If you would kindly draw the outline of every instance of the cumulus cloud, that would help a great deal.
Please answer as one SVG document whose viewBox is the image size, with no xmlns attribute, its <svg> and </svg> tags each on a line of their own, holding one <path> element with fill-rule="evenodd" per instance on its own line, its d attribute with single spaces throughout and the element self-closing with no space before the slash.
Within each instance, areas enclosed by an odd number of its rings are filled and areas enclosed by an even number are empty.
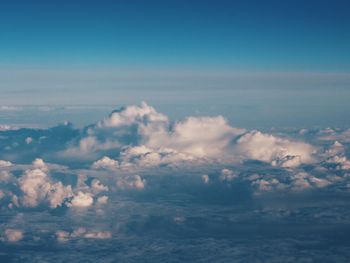
<svg viewBox="0 0 350 263">
<path fill-rule="evenodd" d="M 27 137 L 25 140 L 26 143 L 29 144 L 33 142 L 33 138 L 31 137 Z"/>
<path fill-rule="evenodd" d="M 311 155 L 315 152 L 315 148 L 308 144 L 303 142 L 293 141 L 273 136 L 274 135 L 264 134 L 258 131 L 253 131 L 245 134 L 237 140 L 237 149 L 245 156 L 250 159 L 262 161 L 271 163 L 274 165 L 279 164 L 286 167 L 291 166 L 297 166 L 301 163 L 309 163 L 313 161 L 313 156 Z"/>
<path fill-rule="evenodd" d="M 65 178 L 69 181 L 75 181 L 74 177 L 78 178 L 75 186 L 65 183 L 57 177 L 51 175 L 51 169 L 57 169 L 61 172 L 67 172 L 67 168 L 59 165 L 49 164 L 45 163 L 42 159 L 36 158 L 30 166 L 26 165 L 11 165 L 11 169 L 17 171 L 24 168 L 23 173 L 17 177 L 12 175 L 11 171 L 4 170 L 0 171 L 0 186 L 3 190 L 1 199 L 7 200 L 9 208 L 22 207 L 33 208 L 39 206 L 47 206 L 53 209 L 60 206 L 77 207 L 86 207 L 91 206 L 94 202 L 94 197 L 99 195 L 99 193 L 109 191 L 108 186 L 102 184 L 100 180 L 93 178 L 89 184 L 85 184 L 87 180 L 86 176 L 72 175 Z M 102 204 L 107 202 L 108 198 L 101 198 L 99 202 Z"/>
<path fill-rule="evenodd" d="M 343 144 L 337 141 L 336 141 L 325 151 L 324 155 L 325 161 L 323 162 L 330 164 L 334 164 L 336 169 L 339 170 L 349 170 L 350 168 L 350 162 L 346 156 L 346 152 L 345 148 Z"/>
<path fill-rule="evenodd" d="M 56 232 L 56 237 L 59 242 L 66 242 L 70 240 L 71 239 L 77 238 L 96 239 L 109 239 L 112 237 L 112 233 L 108 231 L 89 231 L 85 228 L 84 227 L 80 227 L 71 232 L 61 230 L 57 231 Z"/>
<path fill-rule="evenodd" d="M 0 171 L 0 182 L 9 182 L 7 181 L 11 180 L 11 174 L 7 171 Z"/>
<path fill-rule="evenodd" d="M 95 169 L 108 169 L 113 170 L 119 168 L 119 162 L 108 157 L 109 156 L 105 156 L 99 160 L 96 161 L 92 164 L 92 168 Z"/>
<path fill-rule="evenodd" d="M 0 160 L 0 168 L 3 167 L 8 167 L 12 166 L 12 163 L 8 161 Z"/>
<path fill-rule="evenodd" d="M 104 195 L 105 196 L 101 196 L 97 198 L 97 203 L 103 205 L 108 203 L 108 201 L 109 197 Z"/>
<path fill-rule="evenodd" d="M 139 106 L 129 106 L 114 112 L 108 117 L 87 129 L 86 136 L 82 138 L 76 146 L 72 146 L 65 152 L 79 155 L 96 156 L 103 155 L 91 165 L 95 169 L 108 169 L 113 170 L 137 167 L 176 166 L 190 163 L 194 164 L 212 162 L 220 162 L 224 163 L 237 162 L 248 159 L 257 160 L 269 163 L 274 166 L 287 167 L 296 167 L 304 163 L 310 163 L 314 161 L 315 148 L 307 143 L 263 133 L 258 131 L 247 131 L 243 129 L 231 127 L 222 116 L 212 117 L 189 117 L 182 121 L 171 123 L 166 116 L 158 112 L 146 103 L 143 103 Z M 102 156 L 107 152 L 113 153 L 108 156 Z"/>
<path fill-rule="evenodd" d="M 98 128 L 118 127 L 129 126 L 133 124 L 139 123 L 143 123 L 145 125 L 160 122 L 160 123 L 168 121 L 168 118 L 164 115 L 158 112 L 152 107 L 148 105 L 143 101 L 139 107 L 135 105 L 122 108 L 111 113 L 109 117 L 105 118 L 104 120 L 97 123 Z"/>
<path fill-rule="evenodd" d="M 27 170 L 23 176 L 19 180 L 19 186 L 23 194 L 21 199 L 21 203 L 25 206 L 30 207 L 36 207 L 39 203 L 48 202 L 50 207 L 54 208 L 62 204 L 64 200 L 72 195 L 72 190 L 71 186 L 65 186 L 60 182 L 52 182 L 49 177 L 45 172 L 45 171 L 38 168 L 34 168 L 36 169 Z M 43 162 L 39 165 L 44 165 Z M 42 168 L 46 169 L 46 167 L 44 166 Z"/>
<path fill-rule="evenodd" d="M 144 188 L 146 185 L 146 180 L 141 177 L 142 176 L 136 175 L 126 175 L 128 176 L 123 176 L 117 179 L 117 185 L 119 188 L 126 189 L 136 189 L 140 190 Z"/>
<path fill-rule="evenodd" d="M 350 129 L 343 130 L 339 130 L 330 128 L 326 128 L 319 131 L 317 134 L 318 139 L 326 141 L 338 141 L 342 143 L 349 143 L 350 141 Z"/>
<path fill-rule="evenodd" d="M 4 234 L 2 240 L 9 242 L 17 242 L 23 239 L 23 231 L 18 229 L 6 229 L 4 232 Z"/>
<path fill-rule="evenodd" d="M 223 169 L 222 170 L 219 178 L 221 181 L 225 181 L 229 182 L 232 181 L 236 178 L 238 177 L 232 170 L 225 168 Z"/>
<path fill-rule="evenodd" d="M 45 205 L 53 209 L 60 206 L 81 207 L 99 206 L 107 203 L 114 191 L 122 189 L 143 190 L 150 181 L 144 172 L 162 173 L 163 168 L 178 172 L 187 169 L 194 173 L 198 171 L 201 181 L 209 187 L 218 183 L 233 185 L 242 181 L 248 181 L 253 189 L 259 192 L 316 189 L 326 188 L 336 182 L 349 183 L 343 173 L 350 168 L 350 163 L 346 155 L 346 145 L 338 141 L 315 147 L 308 143 L 300 140 L 300 136 L 306 139 L 310 131 L 305 130 L 296 134 L 297 138 L 279 134 L 272 134 L 232 127 L 223 116 L 209 117 L 189 117 L 183 120 L 172 122 L 164 115 L 145 103 L 138 106 L 129 106 L 113 112 L 107 117 L 93 125 L 88 126 L 77 132 L 65 126 L 49 129 L 50 133 L 40 132 L 34 136 L 26 130 L 21 142 L 27 138 L 45 138 L 36 140 L 25 147 L 36 147 L 43 141 L 54 140 L 56 130 L 72 136 L 70 141 L 62 146 L 66 149 L 58 155 L 54 153 L 49 158 L 63 161 L 67 166 L 44 162 L 42 158 L 35 159 L 31 165 L 14 165 L 8 161 L 0 161 L 0 182 L 3 186 L 1 201 L 11 207 L 34 207 Z M 263 173 L 257 167 L 254 173 L 242 171 L 248 160 L 258 160 L 269 169 L 282 170 L 281 175 Z M 329 129 L 318 133 L 314 132 L 317 136 L 327 136 L 340 132 Z M 313 171 L 303 171 L 303 164 L 309 164 Z M 215 175 L 209 172 L 214 168 L 218 171 Z M 67 142 L 66 136 L 62 136 L 62 141 Z M 82 158 L 82 162 L 70 157 Z M 331 174 L 334 170 L 339 174 Z"/>
<path fill-rule="evenodd" d="M 94 200 L 93 199 L 92 195 L 89 193 L 85 193 L 81 191 L 79 191 L 73 198 L 68 205 L 68 206 L 75 207 L 88 207 L 92 205 Z"/>
</svg>

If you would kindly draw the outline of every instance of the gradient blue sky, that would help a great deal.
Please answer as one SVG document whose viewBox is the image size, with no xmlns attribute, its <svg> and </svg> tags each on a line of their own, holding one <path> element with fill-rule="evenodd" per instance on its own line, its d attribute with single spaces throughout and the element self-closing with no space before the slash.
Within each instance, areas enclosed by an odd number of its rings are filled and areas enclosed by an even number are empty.
<svg viewBox="0 0 350 263">
<path fill-rule="evenodd" d="M 300 118 L 305 114 L 313 119 L 318 111 L 317 119 L 328 113 L 330 119 L 338 119 L 341 124 L 346 116 L 339 116 L 350 109 L 346 100 L 350 95 L 349 87 L 350 81 L 350 2 L 345 0 L 312 1 L 308 0 L 298 1 L 182 1 L 36 1 L 15 1 L 2 1 L 0 11 L 0 105 L 46 104 L 53 105 L 79 104 L 110 105 L 134 103 L 144 100 L 156 105 L 192 105 L 192 111 L 198 110 L 200 106 L 233 108 L 240 114 L 258 113 L 262 111 L 274 114 L 282 111 L 291 117 L 298 112 Z M 257 110 L 248 112 L 239 112 L 247 108 Z"/>
<path fill-rule="evenodd" d="M 0 48 L 1 64 L 20 65 L 53 65 L 70 66 L 74 65 L 145 66 L 159 67 L 170 66 L 180 67 L 187 66 L 269 70 L 348 70 L 350 66 L 350 29 L 350 1 L 329 0 L 325 1 L 225 1 L 221 0 L 215 1 L 104 1 L 14 1 L 2 1 L 0 12 Z"/>
</svg>

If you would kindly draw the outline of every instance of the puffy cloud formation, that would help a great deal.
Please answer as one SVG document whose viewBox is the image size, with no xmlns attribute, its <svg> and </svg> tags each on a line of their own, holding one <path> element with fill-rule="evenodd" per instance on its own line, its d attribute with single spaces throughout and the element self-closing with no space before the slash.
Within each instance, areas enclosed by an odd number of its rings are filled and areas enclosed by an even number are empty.
<svg viewBox="0 0 350 263">
<path fill-rule="evenodd" d="M 109 198 L 107 197 L 109 196 L 104 196 L 106 195 L 102 196 L 101 196 L 97 198 L 97 203 L 102 205 L 107 204 Z"/>
<path fill-rule="evenodd" d="M 119 168 L 119 162 L 108 157 L 109 156 L 104 156 L 103 158 L 94 162 L 92 166 L 93 169 L 109 169 L 111 170 Z"/>
<path fill-rule="evenodd" d="M 13 164 L 12 163 L 8 161 L 0 160 L 0 167 L 9 167 Z"/>
<path fill-rule="evenodd" d="M 17 245 L 21 252 L 17 261 L 49 261 L 65 252 L 67 261 L 72 259 L 71 251 L 80 251 L 85 256 L 78 261 L 100 260 L 113 261 L 142 261 L 144 253 L 157 255 L 155 262 L 167 260 L 172 252 L 183 251 L 178 261 L 199 261 L 204 253 L 209 251 L 217 258 L 217 252 L 225 251 L 225 257 L 220 261 L 232 261 L 232 253 L 237 253 L 236 261 L 246 258 L 256 260 L 251 257 L 264 244 L 259 255 L 268 261 L 311 261 L 306 249 L 304 259 L 296 257 L 296 246 L 305 247 L 312 245 L 312 251 L 317 254 L 326 247 L 326 239 L 334 248 L 328 255 L 341 255 L 348 259 L 348 248 L 331 239 L 346 231 L 350 216 L 346 201 L 350 192 L 349 146 L 346 130 L 336 129 L 303 129 L 286 129 L 267 132 L 252 131 L 231 127 L 223 117 L 189 117 L 181 121 L 173 122 L 150 106 L 144 104 L 122 108 L 96 124 L 80 129 L 74 129 L 68 124 L 46 129 L 20 129 L 0 132 L 0 177 L 1 241 L 8 242 L 24 241 L 44 249 L 49 249 L 34 259 L 33 251 Z M 277 250 L 283 254 L 286 250 L 280 245 L 284 238 L 290 240 L 290 257 L 270 259 L 265 252 L 275 255 Z M 232 243 L 240 239 L 249 249 L 242 257 L 242 250 L 232 249 Z M 108 240 L 115 236 L 122 249 L 116 251 Z M 284 236 L 271 234 L 269 227 L 275 232 L 280 226 Z M 135 253 L 135 244 L 142 244 L 142 253 Z M 47 247 L 46 242 L 51 240 L 54 235 L 58 242 Z M 317 244 L 314 238 L 316 232 L 322 240 Z M 95 253 L 84 253 L 93 247 L 98 248 Z M 25 143 L 25 138 L 33 138 L 32 143 Z M 313 261 L 325 260 L 323 254 Z M 108 258 L 106 251 L 113 251 L 112 256 Z M 331 261 L 341 262 L 338 257 L 333 257 Z M 293 224 L 289 234 L 286 226 Z M 1 243 L 7 249 L 11 244 Z M 245 228 L 236 229 L 243 223 Z M 264 227 L 256 229 L 257 224 Z"/>
<path fill-rule="evenodd" d="M 69 204 L 69 206 L 76 207 L 88 207 L 92 205 L 94 200 L 93 199 L 92 195 L 89 193 L 85 193 L 81 191 L 79 191 L 73 198 Z"/>
<path fill-rule="evenodd" d="M 299 192 L 307 190 L 312 190 L 324 188 L 333 184 L 339 182 L 339 180 L 343 180 L 347 181 L 347 178 L 332 177 L 328 177 L 324 175 L 320 176 L 316 176 L 309 173 L 303 171 L 289 174 L 254 174 L 242 180 L 247 180 L 251 182 L 251 186 L 259 192 L 289 192 Z"/>
<path fill-rule="evenodd" d="M 320 140 L 329 141 L 338 141 L 342 143 L 349 143 L 350 141 L 350 129 L 343 130 L 338 130 L 330 128 L 325 128 L 327 129 L 320 130 L 317 134 Z"/>
<path fill-rule="evenodd" d="M 14 136 L 21 137 L 22 146 L 24 138 L 36 138 L 34 142 L 22 147 L 37 147 L 40 143 L 56 139 L 56 133 L 61 134 L 61 140 L 68 143 L 61 145 L 65 150 L 59 155 L 48 155 L 51 160 L 56 158 L 62 162 L 61 156 L 82 158 L 81 163 L 73 158 L 62 159 L 68 166 L 46 163 L 40 158 L 35 159 L 31 165 L 17 165 L 5 160 L 0 161 L 1 202 L 12 208 L 24 206 L 30 208 L 45 205 L 53 209 L 62 206 L 74 208 L 81 207 L 98 207 L 108 203 L 111 198 L 111 192 L 123 189 L 136 190 L 152 187 L 153 179 L 149 180 L 145 173 L 162 173 L 162 169 L 169 169 L 178 173 L 185 171 L 198 172 L 202 182 L 209 187 L 218 183 L 232 185 L 248 181 L 251 187 L 259 192 L 274 191 L 289 191 L 326 188 L 340 182 L 347 185 L 348 179 L 345 173 L 350 167 L 350 163 L 346 154 L 346 142 L 324 140 L 326 136 L 340 137 L 344 141 L 347 131 L 328 129 L 320 131 L 297 130 L 297 140 L 291 136 L 270 134 L 231 127 L 222 116 L 212 117 L 189 117 L 182 121 L 172 122 L 163 114 L 159 113 L 145 102 L 138 106 L 129 106 L 113 112 L 106 118 L 77 132 L 72 129 L 69 123 L 49 129 L 50 132 L 13 131 Z M 249 165 L 249 160 L 255 160 L 265 169 L 283 170 L 279 175 L 264 173 L 257 168 L 254 172 L 243 172 L 242 166 Z M 313 142 L 322 142 L 316 147 L 299 139 L 313 135 Z M 308 164 L 309 170 L 305 171 L 302 164 Z M 215 174 L 209 173 L 213 169 L 217 169 Z M 12 147 L 17 147 L 15 139 Z M 71 136 L 69 140 L 64 135 Z M 18 136 L 22 132 L 26 135 Z M 6 136 L 12 133 L 7 132 Z"/>
<path fill-rule="evenodd" d="M 276 137 L 272 135 L 264 134 L 258 131 L 253 131 L 245 134 L 237 140 L 237 148 L 239 152 L 243 153 L 247 158 L 271 163 L 274 165 L 279 165 L 283 167 L 293 167 L 297 166 L 302 163 L 309 163 L 313 161 L 312 155 L 316 150 L 310 145 L 306 143 L 301 142 L 293 141 Z"/>
<path fill-rule="evenodd" d="M 72 182 L 72 184 L 65 183 L 63 178 L 56 177 L 51 174 L 51 169 L 55 173 L 67 172 L 67 168 L 58 165 L 45 163 L 43 160 L 38 158 L 33 161 L 31 165 L 21 165 L 13 164 L 10 166 L 5 166 L 1 169 L 10 169 L 10 170 L 0 170 L 0 199 L 4 204 L 8 204 L 8 208 L 21 207 L 34 208 L 40 206 L 47 206 L 53 209 L 61 206 L 76 207 L 88 207 L 94 204 L 94 198 L 97 198 L 97 203 L 102 204 L 106 204 L 108 200 L 108 196 L 100 196 L 100 193 L 109 191 L 108 186 L 102 184 L 100 180 L 93 178 L 90 179 L 82 176 L 71 174 L 64 179 Z M 14 176 L 11 172 L 12 169 L 17 172 L 23 169 L 23 173 L 18 176 Z M 77 182 L 73 183 L 75 177 L 77 178 Z"/>
<path fill-rule="evenodd" d="M 130 126 L 136 124 L 141 124 L 145 125 L 144 129 L 150 124 L 152 125 L 156 123 L 168 122 L 168 118 L 164 115 L 158 112 L 152 107 L 148 105 L 143 101 L 139 107 L 135 105 L 122 108 L 111 113 L 109 117 L 104 119 L 103 121 L 98 122 L 97 127 L 99 128 L 114 127 L 112 128 L 119 127 Z"/>
<path fill-rule="evenodd" d="M 104 191 L 108 191 L 109 189 L 107 188 L 109 187 L 104 185 L 97 179 L 93 179 L 91 183 L 92 190 L 98 193 Z"/>
<path fill-rule="evenodd" d="M 25 140 L 26 143 L 29 144 L 33 142 L 33 138 L 31 137 L 27 137 Z"/>
<path fill-rule="evenodd" d="M 61 205 L 68 198 L 72 196 L 72 189 L 70 185 L 66 186 L 63 185 L 62 182 L 52 182 L 50 178 L 46 173 L 48 169 L 44 161 L 40 159 L 36 159 L 33 163 L 34 169 L 27 170 L 23 176 L 19 180 L 19 187 L 23 193 L 23 195 L 21 199 L 21 203 L 25 206 L 30 207 L 36 207 L 39 203 L 48 202 L 51 208 L 55 208 Z"/>
<path fill-rule="evenodd" d="M 144 188 L 146 184 L 146 180 L 141 177 L 142 176 L 136 175 L 127 175 L 129 176 L 124 176 L 119 178 L 117 181 L 117 186 L 123 189 L 139 189 L 139 190 Z"/>
<path fill-rule="evenodd" d="M 222 169 L 219 179 L 222 181 L 228 181 L 228 182 L 232 181 L 236 178 L 238 177 L 232 170 L 225 168 L 223 169 Z"/>
<path fill-rule="evenodd" d="M 350 170 L 350 162 L 346 156 L 346 153 L 345 148 L 343 144 L 337 141 L 335 141 L 326 151 L 324 155 L 325 161 L 325 163 L 334 164 L 336 169 L 341 170 Z"/>
<path fill-rule="evenodd" d="M 182 121 L 171 123 L 165 115 L 159 113 L 152 107 L 143 102 L 140 106 L 129 106 L 114 112 L 108 117 L 87 129 L 86 136 L 81 139 L 78 144 L 68 149 L 66 153 L 85 156 L 99 156 L 103 157 L 92 164 L 93 169 L 122 169 L 134 167 L 152 167 L 164 165 L 171 166 L 177 166 L 183 163 L 201 163 L 210 161 L 233 162 L 249 159 L 257 160 L 270 163 L 275 166 L 288 167 L 295 167 L 303 163 L 311 163 L 314 159 L 315 148 L 306 143 L 262 133 L 258 131 L 248 131 L 230 126 L 222 116 L 214 117 L 189 117 Z"/>
<path fill-rule="evenodd" d="M 9 242 L 17 242 L 23 239 L 23 231 L 18 229 L 6 229 L 4 232 L 4 234 L 2 240 Z"/>
</svg>

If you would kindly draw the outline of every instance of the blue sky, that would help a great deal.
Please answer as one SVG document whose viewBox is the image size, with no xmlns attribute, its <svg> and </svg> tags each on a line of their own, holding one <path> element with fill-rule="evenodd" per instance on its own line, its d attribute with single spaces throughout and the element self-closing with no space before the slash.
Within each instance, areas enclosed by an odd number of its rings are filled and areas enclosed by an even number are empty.
<svg viewBox="0 0 350 263">
<path fill-rule="evenodd" d="M 98 1 L 21 1 L 8 1 L 3 3 L 0 12 L 0 21 L 1 37 L 0 46 L 1 64 L 36 66 L 58 65 L 64 67 L 79 66 L 96 66 L 161 67 L 200 67 L 255 70 L 348 70 L 350 54 L 349 12 L 350 4 L 345 1 L 186 1 Z"/>
<path fill-rule="evenodd" d="M 290 119 L 292 124 L 304 124 L 319 125 L 327 123 L 336 125 L 343 124 L 350 109 L 346 99 L 350 96 L 350 49 L 350 19 L 349 15 L 350 5 L 347 1 L 180 1 L 7 1 L 2 3 L 0 10 L 0 105 L 110 105 L 133 104 L 145 100 L 172 115 L 186 110 L 189 115 L 199 111 L 204 114 L 223 114 L 242 125 L 263 124 L 286 125 L 285 120 Z"/>
</svg>

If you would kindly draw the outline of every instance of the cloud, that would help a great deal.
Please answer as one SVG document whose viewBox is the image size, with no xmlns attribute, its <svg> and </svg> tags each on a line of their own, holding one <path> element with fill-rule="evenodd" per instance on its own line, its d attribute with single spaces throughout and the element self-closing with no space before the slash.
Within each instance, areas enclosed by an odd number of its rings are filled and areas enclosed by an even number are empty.
<svg viewBox="0 0 350 263">
<path fill-rule="evenodd" d="M 108 239 L 112 238 L 112 233 L 108 231 L 89 231 L 84 227 L 80 227 L 71 232 L 64 231 L 62 230 L 56 231 L 56 237 L 59 242 L 66 242 L 70 240 L 71 239 L 79 238 L 94 239 Z"/>
<path fill-rule="evenodd" d="M 75 131 L 69 123 L 44 130 L 23 129 L 18 131 L 4 132 L 13 142 L 12 147 L 24 147 L 33 153 L 28 158 L 39 152 L 38 145 L 44 144 L 48 150 L 44 151 L 48 159 L 66 164 L 64 165 L 44 162 L 43 158 L 37 158 L 29 165 L 19 165 L 6 160 L 12 160 L 10 153 L 0 164 L 1 202 L 11 208 L 21 207 L 34 208 L 39 206 L 54 209 L 60 207 L 91 207 L 96 208 L 107 203 L 120 189 L 138 191 L 147 187 L 151 190 L 158 184 L 162 177 L 150 177 L 150 174 L 160 175 L 169 173 L 189 175 L 187 180 L 191 181 L 191 175 L 195 174 L 207 188 L 220 184 L 233 186 L 242 183 L 253 191 L 262 192 L 287 192 L 317 189 L 326 189 L 337 184 L 347 185 L 349 183 L 345 173 L 350 167 L 346 154 L 347 145 L 337 141 L 330 142 L 319 139 L 326 134 L 339 133 L 334 130 L 314 131 L 308 130 L 286 133 L 276 133 L 272 134 L 232 127 L 223 116 L 209 117 L 190 117 L 172 123 L 164 114 L 158 112 L 146 103 L 136 106 L 128 106 L 112 112 L 109 116 L 93 125 Z M 318 134 L 312 142 L 324 142 L 315 146 L 301 139 L 309 138 L 310 133 Z M 35 138 L 35 143 L 23 144 L 25 138 Z M 251 167 L 249 161 L 260 161 Z M 17 142 L 16 137 L 22 138 Z M 15 146 L 19 141 L 23 143 Z"/>
<path fill-rule="evenodd" d="M 221 181 L 225 181 L 229 182 L 232 181 L 238 177 L 232 170 L 225 168 L 223 169 L 222 170 L 219 178 Z"/>
<path fill-rule="evenodd" d="M 109 190 L 108 186 L 103 185 L 98 179 L 93 179 L 91 183 L 91 186 L 92 190 L 98 193 L 100 192 L 107 191 Z"/>
<path fill-rule="evenodd" d="M 126 189 L 136 189 L 140 190 L 144 188 L 146 185 L 146 180 L 141 177 L 142 176 L 136 175 L 130 175 L 126 176 L 123 176 L 117 179 L 117 185 L 119 188 Z"/>
<path fill-rule="evenodd" d="M 68 205 L 68 206 L 73 207 L 88 207 L 92 205 L 94 200 L 93 199 L 92 195 L 89 193 L 85 193 L 81 191 L 79 191 L 73 198 Z"/>
<path fill-rule="evenodd" d="M 293 141 L 273 136 L 274 135 L 264 134 L 258 131 L 253 131 L 245 134 L 237 140 L 237 151 L 247 158 L 261 161 L 268 162 L 274 165 L 279 165 L 283 167 L 294 167 L 299 165 L 302 163 L 309 163 L 313 161 L 313 153 L 315 153 L 315 148 L 308 144 L 303 142 Z"/>
<path fill-rule="evenodd" d="M 152 107 L 148 105 L 143 101 L 140 106 L 132 105 L 133 106 L 124 107 L 111 113 L 108 117 L 101 121 L 97 123 L 97 128 L 114 128 L 119 127 L 130 126 L 134 124 L 143 124 L 146 126 L 149 124 L 168 122 L 168 118 L 164 115 L 158 112 Z"/>
<path fill-rule="evenodd" d="M 8 111 L 12 112 L 12 111 L 16 112 L 18 111 L 22 111 L 23 109 L 22 107 L 14 106 L 13 106 L 4 105 L 0 106 L 0 111 Z"/>
<path fill-rule="evenodd" d="M 8 161 L 0 160 L 0 167 L 9 167 L 13 164 L 12 163 Z"/>
<path fill-rule="evenodd" d="M 350 129 L 342 130 L 336 130 L 331 128 L 327 128 L 319 131 L 317 135 L 320 140 L 329 141 L 338 141 L 342 143 L 349 143 L 350 141 Z"/>
<path fill-rule="evenodd" d="M 19 128 L 13 126 L 4 124 L 0 124 L 0 132 L 2 131 L 6 131 L 15 130 Z"/>
<path fill-rule="evenodd" d="M 103 205 L 108 203 L 108 198 L 109 200 L 108 196 L 104 196 L 106 195 L 102 196 L 101 196 L 97 198 L 97 202 L 98 204 L 102 204 Z"/>
<path fill-rule="evenodd" d="M 267 132 L 234 128 L 222 116 L 189 117 L 183 120 L 172 121 L 149 105 L 144 103 L 139 106 L 129 106 L 116 111 L 96 124 L 77 129 L 68 124 L 45 129 L 24 129 L 0 132 L 0 191 L 0 208 L 2 212 L 1 240 L 6 242 L 23 240 L 45 250 L 34 254 L 19 247 L 22 261 L 45 261 L 57 258 L 68 260 L 77 258 L 93 247 L 101 252 L 86 260 L 110 259 L 124 261 L 142 260 L 143 253 L 136 253 L 132 248 L 139 243 L 145 252 L 156 253 L 156 261 L 164 261 L 176 250 L 187 249 L 179 260 L 199 261 L 205 251 L 221 251 L 225 262 L 231 259 L 234 252 L 238 261 L 242 258 L 242 251 L 232 247 L 232 241 L 240 240 L 245 243 L 237 245 L 249 255 L 255 249 L 265 243 L 261 258 L 269 258 L 264 254 L 267 247 L 270 255 L 275 255 L 276 245 L 285 239 L 292 240 L 288 252 L 292 255 L 287 261 L 295 261 L 295 245 L 318 247 L 318 242 L 306 240 L 304 236 L 313 236 L 317 232 L 322 239 L 320 245 L 323 249 L 327 238 L 334 247 L 333 252 L 347 254 L 347 247 L 343 245 L 344 253 L 332 239 L 340 231 L 346 233 L 344 226 L 350 217 L 345 201 L 350 193 L 349 145 L 345 140 L 345 130 L 335 129 L 329 130 L 272 129 Z M 105 255 L 111 248 L 111 240 L 115 236 L 123 248 L 108 259 Z M 270 234 L 280 226 L 285 230 L 290 223 L 295 225 L 290 232 L 283 232 L 283 236 Z M 58 241 L 51 244 L 48 253 L 46 244 L 53 236 Z M 27 144 L 24 140 L 30 136 L 34 142 Z M 69 251 L 81 251 L 73 256 Z M 4 249 L 12 244 L 3 243 Z M 336 135 L 325 140 L 326 135 Z M 263 226 L 257 230 L 256 225 Z M 236 229 L 243 224 L 244 228 Z"/>
<path fill-rule="evenodd" d="M 206 174 L 204 175 L 202 175 L 201 178 L 204 184 L 208 184 L 210 180 L 209 176 Z"/>
<path fill-rule="evenodd" d="M 31 137 L 27 137 L 25 140 L 26 143 L 29 144 L 33 142 L 33 138 Z"/>
<path fill-rule="evenodd" d="M 113 170 L 143 167 L 172 166 L 178 166 L 192 164 L 201 164 L 209 162 L 231 163 L 249 159 L 267 162 L 274 166 L 286 167 L 296 167 L 304 163 L 310 163 L 314 161 L 314 155 L 316 148 L 305 142 L 275 136 L 257 131 L 249 131 L 239 128 L 231 127 L 222 116 L 212 117 L 189 117 L 182 121 L 171 123 L 166 116 L 158 112 L 146 103 L 143 103 L 139 106 L 129 106 L 113 112 L 109 117 L 86 129 L 86 135 L 81 138 L 77 145 L 73 145 L 64 152 L 69 156 L 78 156 L 85 158 L 101 157 L 91 164 L 93 169 L 106 169 Z"/>
<path fill-rule="evenodd" d="M 119 162 L 108 157 L 109 156 L 105 156 L 99 160 L 96 161 L 92 164 L 92 168 L 95 169 L 108 169 L 113 170 L 119 168 Z"/>
<path fill-rule="evenodd" d="M 4 232 L 3 238 L 1 238 L 5 241 L 10 242 L 17 242 L 23 239 L 23 231 L 18 229 L 6 229 Z"/>
<path fill-rule="evenodd" d="M 48 203 L 51 208 L 55 208 L 63 204 L 66 199 L 72 196 L 72 189 L 71 185 L 65 186 L 60 182 L 53 182 L 47 174 L 47 168 L 45 164 L 41 159 L 38 159 L 33 162 L 34 169 L 27 170 L 23 176 L 19 180 L 19 187 L 23 194 L 20 200 L 23 205 L 27 207 L 35 207 L 42 203 Z"/>
</svg>

